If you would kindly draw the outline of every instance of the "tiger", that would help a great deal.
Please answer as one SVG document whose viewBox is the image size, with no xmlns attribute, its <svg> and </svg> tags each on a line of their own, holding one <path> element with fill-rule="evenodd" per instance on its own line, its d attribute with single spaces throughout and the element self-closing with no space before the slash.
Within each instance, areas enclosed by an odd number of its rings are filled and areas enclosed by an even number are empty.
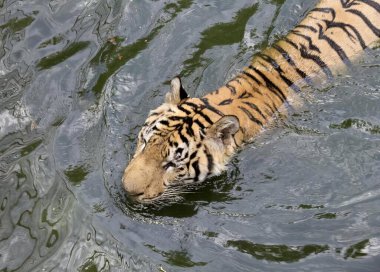
<svg viewBox="0 0 380 272">
<path fill-rule="evenodd" d="M 152 203 L 175 196 L 176 188 L 200 183 L 210 177 L 221 174 L 226 168 L 227 164 L 236 152 L 266 128 L 280 108 L 287 102 L 292 94 L 300 93 L 302 87 L 312 84 L 316 74 L 331 80 L 341 71 L 352 66 L 359 53 L 379 42 L 380 34 L 380 0 L 321 0 L 307 14 L 303 20 L 284 37 L 259 53 L 253 56 L 251 62 L 223 86 L 201 98 L 189 97 L 183 86 L 180 77 L 173 78 L 163 104 L 150 112 L 139 133 L 135 153 L 124 171 L 122 178 L 122 185 L 130 198 L 141 203 Z"/>
</svg>

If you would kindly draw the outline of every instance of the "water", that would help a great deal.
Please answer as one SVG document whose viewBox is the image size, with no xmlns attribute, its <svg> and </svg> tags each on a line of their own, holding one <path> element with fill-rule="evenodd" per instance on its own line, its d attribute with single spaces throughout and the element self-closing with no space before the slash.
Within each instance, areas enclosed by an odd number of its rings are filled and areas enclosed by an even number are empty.
<svg viewBox="0 0 380 272">
<path fill-rule="evenodd" d="M 170 79 L 180 73 L 191 96 L 199 96 L 223 84 L 245 65 L 253 54 L 288 32 L 317 1 L 276 0 L 211 1 L 197 0 L 160 1 L 76 0 L 24 1 L 0 0 L 0 271 L 299 271 L 378 271 L 380 266 L 380 82 L 378 75 L 380 64 L 380 49 L 369 50 L 351 73 L 339 77 L 332 83 L 327 83 L 305 90 L 302 107 L 259 137 L 233 159 L 227 172 L 187 194 L 183 202 L 160 209 L 135 205 L 127 201 L 120 185 L 122 173 L 136 143 L 135 137 L 149 110 L 162 103 Z"/>
</svg>

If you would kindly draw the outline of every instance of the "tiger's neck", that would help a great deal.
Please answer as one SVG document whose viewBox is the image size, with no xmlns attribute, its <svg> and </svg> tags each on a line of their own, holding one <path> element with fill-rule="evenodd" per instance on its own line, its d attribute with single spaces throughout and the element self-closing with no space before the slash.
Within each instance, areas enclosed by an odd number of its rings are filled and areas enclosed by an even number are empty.
<svg viewBox="0 0 380 272">
<path fill-rule="evenodd" d="M 380 35 L 380 0 L 342 1 L 322 0 L 315 8 L 311 10 L 307 17 L 284 38 L 272 46 L 254 57 L 250 65 L 224 86 L 200 99 L 211 116 L 214 122 L 223 115 L 236 115 L 239 119 L 241 130 L 235 137 L 238 145 L 250 140 L 268 123 L 273 116 L 289 97 L 291 93 L 299 92 L 304 84 L 310 84 L 314 75 L 321 74 L 330 80 L 339 70 L 350 66 L 355 57 L 364 49 L 379 39 Z"/>
</svg>

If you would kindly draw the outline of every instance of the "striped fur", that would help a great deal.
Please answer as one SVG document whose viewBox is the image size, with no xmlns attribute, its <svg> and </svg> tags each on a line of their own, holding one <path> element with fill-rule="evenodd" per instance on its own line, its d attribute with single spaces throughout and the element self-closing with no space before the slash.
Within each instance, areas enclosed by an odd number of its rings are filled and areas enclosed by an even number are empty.
<svg viewBox="0 0 380 272">
<path fill-rule="evenodd" d="M 134 157 L 124 172 L 123 186 L 130 195 L 143 202 L 170 198 L 176 193 L 175 186 L 188 183 L 200 182 L 210 176 L 219 174 L 236 150 L 260 132 L 293 92 L 299 93 L 303 86 L 311 83 L 314 75 L 322 75 L 331 80 L 338 71 L 351 66 L 352 62 L 359 53 L 380 39 L 380 0 L 322 0 L 288 35 L 253 58 L 249 66 L 225 85 L 201 98 L 188 98 L 178 78 L 173 79 L 171 91 L 167 95 L 164 104 L 151 112 L 140 132 L 138 145 Z"/>
</svg>

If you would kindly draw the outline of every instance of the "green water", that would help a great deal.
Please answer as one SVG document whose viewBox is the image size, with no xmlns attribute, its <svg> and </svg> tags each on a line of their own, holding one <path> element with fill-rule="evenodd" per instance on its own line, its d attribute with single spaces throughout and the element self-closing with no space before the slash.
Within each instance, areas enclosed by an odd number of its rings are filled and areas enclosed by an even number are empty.
<svg viewBox="0 0 380 272">
<path fill-rule="evenodd" d="M 182 75 L 185 87 L 192 96 L 200 96 L 224 83 L 248 63 L 252 55 L 286 34 L 316 2 L 303 0 L 260 0 L 222 1 L 180 0 L 176 1 L 128 0 L 34 0 L 24 1 L 0 0 L 0 271 L 257 271 L 380 271 L 380 81 L 379 77 L 380 57 L 379 48 L 367 51 L 350 73 L 338 77 L 334 81 L 307 88 L 302 96 L 303 106 L 290 114 L 289 118 L 279 120 L 232 160 L 226 172 L 191 190 L 181 202 L 160 208 L 136 205 L 127 200 L 120 183 L 123 170 L 133 152 L 137 134 L 149 110 L 161 104 L 172 76 Z"/>
</svg>

